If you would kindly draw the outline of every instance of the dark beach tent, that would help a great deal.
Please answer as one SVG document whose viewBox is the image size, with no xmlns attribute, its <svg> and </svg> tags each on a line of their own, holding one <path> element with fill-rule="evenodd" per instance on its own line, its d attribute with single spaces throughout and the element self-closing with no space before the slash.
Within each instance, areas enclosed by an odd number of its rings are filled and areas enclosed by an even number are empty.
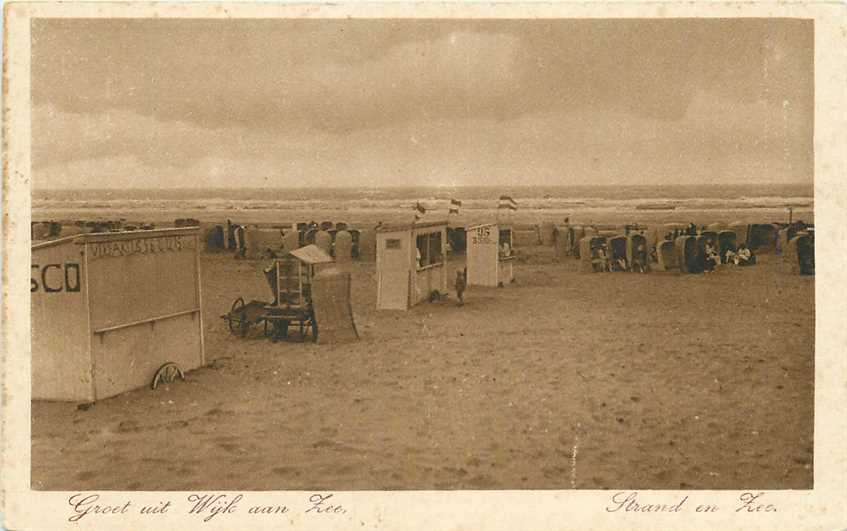
<svg viewBox="0 0 847 531">
<path fill-rule="evenodd" d="M 602 257 L 602 252 L 605 251 L 606 238 L 597 236 L 591 237 L 587 236 L 582 238 L 579 243 L 580 249 L 580 271 L 589 273 L 598 271 L 602 265 L 604 269 L 606 264 L 600 264 L 606 260 Z M 598 267 L 594 267 L 596 263 Z"/>
<path fill-rule="evenodd" d="M 447 227 L 447 237 L 453 254 L 466 252 L 467 245 L 466 236 L 466 232 L 464 227 Z"/>
<path fill-rule="evenodd" d="M 327 231 L 331 230 L 334 227 L 333 222 L 329 221 L 322 221 L 319 226 L 320 230 Z"/>
<path fill-rule="evenodd" d="M 335 229 L 339 231 L 343 231 L 348 230 L 349 225 L 345 222 L 336 222 L 335 225 Z"/>
<path fill-rule="evenodd" d="M 699 237 L 704 241 L 704 247 L 706 242 L 716 248 L 717 248 L 718 242 L 718 232 L 707 230 L 700 233 Z"/>
<path fill-rule="evenodd" d="M 626 261 L 627 257 L 627 237 L 619 235 L 607 239 L 607 250 L 609 261 L 613 264 L 618 260 L 622 259 Z M 625 269 L 628 269 L 629 264 L 628 261 Z"/>
<path fill-rule="evenodd" d="M 743 222 L 737 221 L 729 224 L 729 230 L 733 230 L 736 234 L 736 243 L 739 245 L 743 244 L 749 247 L 748 236 L 750 229 L 750 225 Z"/>
<path fill-rule="evenodd" d="M 225 228 L 221 225 L 215 225 L 210 227 L 206 233 L 206 246 L 208 251 L 218 251 L 224 249 L 224 232 Z"/>
<path fill-rule="evenodd" d="M 815 275 L 814 239 L 814 235 L 804 232 L 798 232 L 796 236 L 789 241 L 783 254 L 783 259 L 789 266 L 788 272 L 795 274 L 810 275 Z"/>
<path fill-rule="evenodd" d="M 298 232 L 303 232 L 308 231 L 309 227 L 308 223 L 302 222 L 296 224 L 296 228 Z"/>
<path fill-rule="evenodd" d="M 351 256 L 354 259 L 358 259 L 360 255 L 360 243 L 361 231 L 357 229 L 348 229 L 349 234 L 350 233 L 352 241 Z"/>
<path fill-rule="evenodd" d="M 815 275 L 815 262 L 814 239 L 813 233 L 809 234 L 798 233 L 792 241 L 796 247 L 796 253 L 798 257 L 800 274 L 807 275 Z"/>
<path fill-rule="evenodd" d="M 736 231 L 728 230 L 723 230 L 718 233 L 718 251 L 721 259 L 721 263 L 726 263 L 726 254 L 728 250 L 735 252 L 738 245 Z"/>
<path fill-rule="evenodd" d="M 303 238 L 301 242 L 301 247 L 308 245 L 315 244 L 316 235 L 318 230 L 312 227 L 303 233 Z"/>
<path fill-rule="evenodd" d="M 779 227 L 774 224 L 752 224 L 749 229 L 748 238 L 748 246 L 752 251 L 760 253 L 774 252 L 775 250 Z"/>
<path fill-rule="evenodd" d="M 650 263 L 650 256 L 647 243 L 647 238 L 643 234 L 631 233 L 626 237 L 626 258 L 628 266 L 631 271 L 636 269 L 636 264 L 641 264 L 643 271 L 647 271 Z"/>
<path fill-rule="evenodd" d="M 686 235 L 677 237 L 674 243 L 676 253 L 676 261 L 680 270 L 684 273 L 696 273 L 702 271 L 702 267 L 698 267 L 697 237 Z"/>
<path fill-rule="evenodd" d="M 667 271 L 678 268 L 675 246 L 673 241 L 669 240 L 662 240 L 657 247 L 657 261 L 655 266 L 658 271 Z"/>
</svg>

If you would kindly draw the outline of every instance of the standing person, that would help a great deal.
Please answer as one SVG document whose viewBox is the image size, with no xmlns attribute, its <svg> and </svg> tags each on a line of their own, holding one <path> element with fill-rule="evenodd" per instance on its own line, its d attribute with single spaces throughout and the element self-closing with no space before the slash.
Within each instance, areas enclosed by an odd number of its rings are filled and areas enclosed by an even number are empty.
<svg viewBox="0 0 847 531">
<path fill-rule="evenodd" d="M 467 286 L 466 277 L 466 270 L 464 271 L 457 271 L 456 274 L 455 287 L 457 295 L 458 301 L 458 306 L 463 306 L 464 302 L 463 295 L 465 290 Z"/>
<path fill-rule="evenodd" d="M 696 236 L 697 234 L 697 229 L 696 225 L 692 222 L 693 223 L 690 223 L 688 228 L 687 235 Z"/>
</svg>

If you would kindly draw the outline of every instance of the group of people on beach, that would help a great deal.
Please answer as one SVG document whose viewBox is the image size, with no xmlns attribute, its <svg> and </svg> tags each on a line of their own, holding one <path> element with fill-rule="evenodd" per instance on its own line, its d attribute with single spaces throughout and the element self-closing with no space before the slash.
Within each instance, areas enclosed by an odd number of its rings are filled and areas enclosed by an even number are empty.
<svg viewBox="0 0 847 531">
<path fill-rule="evenodd" d="M 722 260 L 718 249 L 709 243 L 705 244 L 705 271 L 708 272 L 714 271 L 720 264 L 731 264 L 737 266 L 745 266 L 754 264 L 752 251 L 745 244 L 740 244 L 737 249 L 733 250 L 732 248 L 727 249 Z"/>
</svg>

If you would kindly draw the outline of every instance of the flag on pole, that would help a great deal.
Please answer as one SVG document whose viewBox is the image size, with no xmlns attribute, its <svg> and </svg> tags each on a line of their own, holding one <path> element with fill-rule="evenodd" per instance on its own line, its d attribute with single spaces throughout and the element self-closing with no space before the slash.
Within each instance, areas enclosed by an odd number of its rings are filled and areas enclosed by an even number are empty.
<svg viewBox="0 0 847 531">
<path fill-rule="evenodd" d="M 505 195 L 501 195 L 499 201 L 498 209 L 504 209 L 517 210 L 517 204 L 514 199 L 509 196 Z"/>
<path fill-rule="evenodd" d="M 416 202 L 414 206 L 415 212 L 415 220 L 417 221 L 421 219 L 426 212 L 426 208 L 418 202 Z"/>
<path fill-rule="evenodd" d="M 459 200 L 453 199 L 451 198 L 450 208 L 449 206 L 448 214 L 458 214 L 459 212 L 459 207 L 462 206 L 462 202 Z"/>
</svg>

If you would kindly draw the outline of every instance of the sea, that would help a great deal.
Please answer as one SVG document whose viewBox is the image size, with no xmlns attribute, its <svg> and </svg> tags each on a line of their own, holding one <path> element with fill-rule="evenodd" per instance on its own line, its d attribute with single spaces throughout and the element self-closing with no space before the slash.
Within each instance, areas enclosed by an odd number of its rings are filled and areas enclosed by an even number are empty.
<svg viewBox="0 0 847 531">
<path fill-rule="evenodd" d="M 33 220 L 60 219 L 108 219 L 117 218 L 159 221 L 177 217 L 190 217 L 204 221 L 231 219 L 246 222 L 291 222 L 343 218 L 347 221 L 395 221 L 413 217 L 419 204 L 427 217 L 443 219 L 453 216 L 466 220 L 481 220 L 508 215 L 517 221 L 560 221 L 568 217 L 571 222 L 690 221 L 785 221 L 788 216 L 813 223 L 814 191 L 812 183 L 792 184 L 595 186 L 591 185 L 562 186 L 464 187 L 306 188 L 123 189 L 35 190 L 32 195 Z M 500 196 L 507 196 L 514 200 L 515 210 L 500 208 Z M 453 201 L 461 203 L 458 215 L 448 213 Z"/>
</svg>

